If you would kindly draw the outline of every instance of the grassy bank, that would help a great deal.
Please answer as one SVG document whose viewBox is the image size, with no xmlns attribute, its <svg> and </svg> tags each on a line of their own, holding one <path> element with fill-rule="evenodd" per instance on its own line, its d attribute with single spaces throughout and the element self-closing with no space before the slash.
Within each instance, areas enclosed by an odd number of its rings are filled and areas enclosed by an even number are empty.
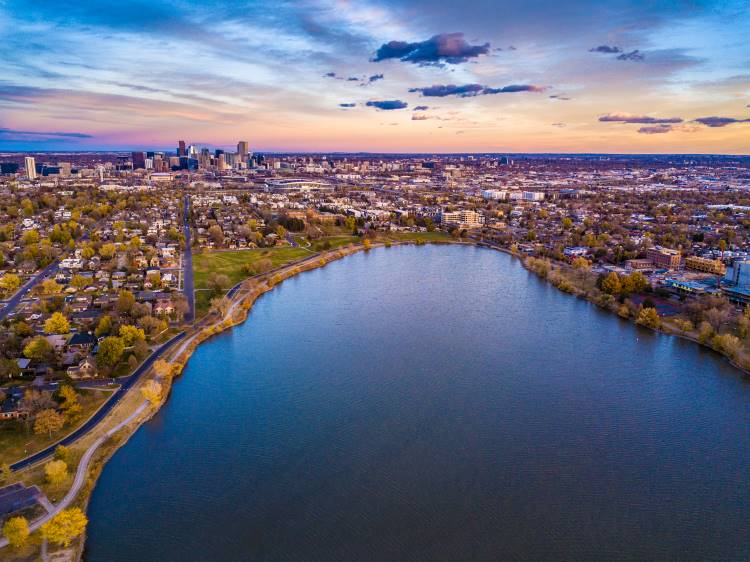
<svg viewBox="0 0 750 562">
<path fill-rule="evenodd" d="M 82 408 L 80 415 L 75 418 L 75 423 L 66 423 L 62 430 L 50 436 L 46 433 L 40 434 L 35 434 L 32 425 L 22 420 L 0 423 L 0 464 L 11 464 L 35 453 L 60 440 L 63 436 L 73 432 L 97 411 L 112 395 L 112 390 L 101 390 L 85 389 L 78 391 L 79 396 L 78 400 Z"/>
</svg>

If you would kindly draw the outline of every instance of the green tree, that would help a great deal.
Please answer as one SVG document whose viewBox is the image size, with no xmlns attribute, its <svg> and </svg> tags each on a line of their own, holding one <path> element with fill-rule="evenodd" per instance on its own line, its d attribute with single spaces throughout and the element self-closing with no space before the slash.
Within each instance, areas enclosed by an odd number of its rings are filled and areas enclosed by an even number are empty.
<svg viewBox="0 0 750 562">
<path fill-rule="evenodd" d="M 88 521 L 85 515 L 81 509 L 76 507 L 64 510 L 57 515 L 41 527 L 42 535 L 44 538 L 53 543 L 67 548 L 75 538 L 81 535 L 85 531 Z"/>
<path fill-rule="evenodd" d="M 7 520 L 3 526 L 3 534 L 9 542 L 10 546 L 17 549 L 23 547 L 26 543 L 30 534 L 28 522 L 26 518 L 18 515 Z"/>
<path fill-rule="evenodd" d="M 99 345 L 97 356 L 97 364 L 104 368 L 114 368 L 120 361 L 123 355 L 125 348 L 122 338 L 114 336 L 108 336 Z"/>
<path fill-rule="evenodd" d="M 100 319 L 95 330 L 95 335 L 97 338 L 102 336 L 107 335 L 111 332 L 112 328 L 112 318 L 108 315 L 103 315 Z"/>
<path fill-rule="evenodd" d="M 30 341 L 23 349 L 23 353 L 26 358 L 39 362 L 46 362 L 51 361 L 54 357 L 54 350 L 51 344 L 42 336 L 37 336 Z"/>
<path fill-rule="evenodd" d="M 132 325 L 122 325 L 119 330 L 119 335 L 123 342 L 125 347 L 132 347 L 136 342 L 145 340 L 145 335 L 144 330 Z"/>
<path fill-rule="evenodd" d="M 135 297 L 130 291 L 126 290 L 122 290 L 119 292 L 118 299 L 116 305 L 117 311 L 121 314 L 129 314 L 133 308 L 135 301 Z"/>
<path fill-rule="evenodd" d="M 61 430 L 65 421 L 65 417 L 53 409 L 46 409 L 38 413 L 35 419 L 34 426 L 34 432 L 37 434 L 47 434 L 51 438 L 53 434 Z"/>
<path fill-rule="evenodd" d="M 42 282 L 41 286 L 42 294 L 50 296 L 59 294 L 62 290 L 62 286 L 57 283 L 54 279 L 47 279 Z"/>
<path fill-rule="evenodd" d="M 59 312 L 55 312 L 44 322 L 44 331 L 49 334 L 66 334 L 70 332 L 70 326 L 68 321 L 64 315 Z"/>
<path fill-rule="evenodd" d="M 116 246 L 112 243 L 107 243 L 102 245 L 99 249 L 99 254 L 101 258 L 105 260 L 109 260 L 113 258 L 116 252 Z"/>
</svg>

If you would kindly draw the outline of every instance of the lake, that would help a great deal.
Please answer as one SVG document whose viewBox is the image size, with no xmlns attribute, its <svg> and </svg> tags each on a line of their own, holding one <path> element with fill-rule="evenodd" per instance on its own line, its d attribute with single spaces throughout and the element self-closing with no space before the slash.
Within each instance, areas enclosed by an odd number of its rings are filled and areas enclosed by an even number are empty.
<svg viewBox="0 0 750 562">
<path fill-rule="evenodd" d="M 745 560 L 750 558 L 750 385 L 723 358 L 694 344 L 640 328 L 560 291 L 535 277 L 508 255 L 474 246 L 385 247 L 352 256 L 288 280 L 257 301 L 246 323 L 199 346 L 174 388 L 169 402 L 107 463 L 92 497 L 86 559 L 90 561 L 291 560 Z"/>
</svg>

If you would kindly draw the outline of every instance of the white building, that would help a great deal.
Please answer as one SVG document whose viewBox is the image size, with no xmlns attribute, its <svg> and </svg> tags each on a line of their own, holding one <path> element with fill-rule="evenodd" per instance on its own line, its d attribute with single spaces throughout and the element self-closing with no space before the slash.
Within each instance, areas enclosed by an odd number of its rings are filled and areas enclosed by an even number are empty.
<svg viewBox="0 0 750 562">
<path fill-rule="evenodd" d="M 30 157 L 26 156 L 25 159 L 25 167 L 26 175 L 29 180 L 35 180 L 37 177 L 35 159 L 34 157 Z"/>
<path fill-rule="evenodd" d="M 545 196 L 544 192 L 538 192 L 524 191 L 522 195 L 523 200 L 526 201 L 538 202 L 544 200 Z"/>
<path fill-rule="evenodd" d="M 487 189 L 482 191 L 482 197 L 487 200 L 493 200 L 497 201 L 502 200 L 506 200 L 508 197 L 508 190 Z"/>
</svg>

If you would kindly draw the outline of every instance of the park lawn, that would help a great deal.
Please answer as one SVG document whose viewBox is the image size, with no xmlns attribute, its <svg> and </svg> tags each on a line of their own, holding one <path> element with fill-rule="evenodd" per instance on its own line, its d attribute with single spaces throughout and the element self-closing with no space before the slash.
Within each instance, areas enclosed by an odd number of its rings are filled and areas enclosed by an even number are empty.
<svg viewBox="0 0 750 562">
<path fill-rule="evenodd" d="M 246 278 L 247 274 L 243 270 L 243 265 L 254 263 L 263 259 L 269 259 L 275 268 L 301 259 L 310 256 L 310 252 L 304 249 L 287 246 L 278 246 L 280 247 L 242 250 L 216 251 L 193 255 L 194 281 L 196 290 L 208 288 L 208 279 L 214 273 L 225 274 L 230 280 L 232 286 Z"/>
<path fill-rule="evenodd" d="M 386 234 L 386 237 L 392 240 L 405 242 L 409 241 L 414 242 L 418 241 L 431 242 L 446 242 L 453 239 L 450 234 L 438 230 L 431 232 L 390 232 Z"/>
<path fill-rule="evenodd" d="M 75 424 L 71 425 L 66 424 L 61 431 L 49 438 L 47 434 L 41 435 L 34 434 L 33 427 L 27 431 L 25 421 L 10 421 L 0 422 L 0 465 L 4 463 L 11 464 L 44 448 L 69 434 L 81 425 L 102 405 L 112 396 L 112 390 L 101 390 L 85 389 L 79 391 L 79 402 L 82 407 L 82 412 Z"/>
<path fill-rule="evenodd" d="M 343 235 L 341 236 L 332 236 L 324 237 L 313 240 L 310 249 L 314 251 L 324 251 L 326 242 L 330 245 L 328 249 L 334 249 L 353 244 L 357 244 L 362 242 L 362 238 L 357 236 L 347 235 Z"/>
<path fill-rule="evenodd" d="M 209 278 L 214 273 L 226 274 L 232 287 L 249 276 L 243 271 L 243 266 L 265 259 L 269 259 L 275 268 L 291 263 L 312 255 L 309 249 L 286 246 L 281 247 L 208 252 L 194 255 L 193 259 L 196 317 L 200 317 L 210 309 L 210 302 L 214 295 L 207 291 Z"/>
</svg>

